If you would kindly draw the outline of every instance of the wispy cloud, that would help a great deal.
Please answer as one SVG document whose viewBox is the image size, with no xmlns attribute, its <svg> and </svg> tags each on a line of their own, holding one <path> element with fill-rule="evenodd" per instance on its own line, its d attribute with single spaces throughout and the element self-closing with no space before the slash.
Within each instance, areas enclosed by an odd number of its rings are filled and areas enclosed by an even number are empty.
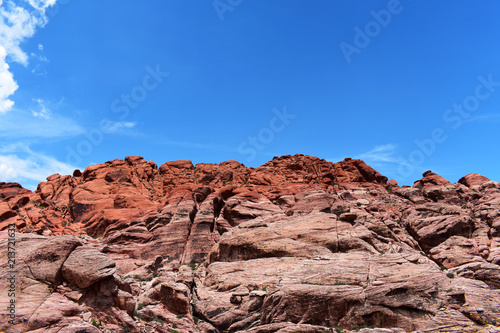
<svg viewBox="0 0 500 333">
<path fill-rule="evenodd" d="M 43 109 L 30 113 L 26 111 L 20 110 L 3 115 L 0 120 L 0 138 L 15 140 L 26 139 L 61 138 L 75 136 L 83 133 L 84 129 L 72 119 Z"/>
<path fill-rule="evenodd" d="M 51 115 L 51 111 L 48 108 L 46 104 L 46 102 L 41 99 L 36 99 L 35 101 L 38 105 L 38 111 L 32 110 L 32 112 L 33 116 L 42 118 L 47 119 L 49 119 Z"/>
<path fill-rule="evenodd" d="M 397 145 L 390 143 L 391 144 L 380 145 L 376 146 L 369 151 L 354 156 L 352 158 L 361 159 L 368 163 L 385 163 L 404 164 L 404 161 L 402 159 L 395 156 L 397 147 Z M 344 157 L 340 158 L 328 158 L 327 160 L 334 162 L 343 161 Z"/>
<path fill-rule="evenodd" d="M 369 165 L 373 167 L 383 174 L 394 177 L 398 176 L 400 179 L 400 175 L 396 172 L 402 167 L 410 167 L 416 170 L 420 171 L 420 167 L 412 165 L 407 161 L 400 155 L 396 155 L 398 146 L 395 144 L 390 143 L 388 144 L 375 146 L 374 148 L 367 152 L 355 156 L 355 158 L 360 159 L 364 161 Z"/>
<path fill-rule="evenodd" d="M 410 164 L 408 160 L 404 159 L 403 156 L 397 153 L 398 146 L 394 144 L 386 144 L 382 145 L 376 146 L 371 150 L 356 156 L 356 158 L 362 159 L 369 165 L 373 167 L 386 176 L 398 179 L 398 182 L 408 183 L 412 184 L 416 177 L 427 169 L 419 165 Z M 401 170 L 412 170 L 408 175 L 407 172 L 401 172 Z"/>
<path fill-rule="evenodd" d="M 129 129 L 134 128 L 137 124 L 136 122 L 124 121 L 107 121 L 102 124 L 101 128 L 103 132 L 111 134 L 117 133 L 125 129 Z"/>
<path fill-rule="evenodd" d="M 42 44 L 38 44 L 38 49 L 39 51 L 37 53 L 33 52 L 30 55 L 31 72 L 36 75 L 39 76 L 46 76 L 47 74 L 44 64 L 49 62 L 49 60 L 44 54 L 43 50 L 44 48 Z"/>
<path fill-rule="evenodd" d="M 423 171 L 422 167 L 412 165 L 400 155 L 398 155 L 398 145 L 391 143 L 388 144 L 378 145 L 366 152 L 353 156 L 353 158 L 360 159 L 386 176 L 394 178 L 398 178 L 398 181 L 403 180 L 401 181 L 407 182 L 412 180 L 398 173 L 398 172 L 402 167 L 414 169 L 416 173 Z M 333 162 L 337 162 L 343 159 L 327 159 Z"/>
<path fill-rule="evenodd" d="M 399 158 L 395 157 L 395 152 L 398 145 L 392 144 L 386 144 L 384 145 L 376 146 L 371 150 L 367 152 L 361 154 L 355 157 L 365 161 L 393 163 L 400 164 L 405 163 Z"/>
<path fill-rule="evenodd" d="M 14 104 L 10 97 L 19 89 L 7 62 L 12 61 L 27 66 L 29 56 L 22 50 L 20 46 L 25 39 L 32 37 L 38 27 L 43 27 L 47 23 L 46 10 L 55 4 L 57 0 L 27 0 L 22 3 L 9 0 L 4 1 L 0 0 L 0 113 L 5 113 L 11 110 Z"/>
<path fill-rule="evenodd" d="M 29 189 L 34 190 L 39 182 L 45 181 L 48 176 L 58 173 L 62 175 L 71 174 L 77 168 L 73 166 L 41 153 L 34 152 L 27 146 L 18 144 L 0 147 L 0 181 L 11 182 L 18 182 Z"/>
</svg>

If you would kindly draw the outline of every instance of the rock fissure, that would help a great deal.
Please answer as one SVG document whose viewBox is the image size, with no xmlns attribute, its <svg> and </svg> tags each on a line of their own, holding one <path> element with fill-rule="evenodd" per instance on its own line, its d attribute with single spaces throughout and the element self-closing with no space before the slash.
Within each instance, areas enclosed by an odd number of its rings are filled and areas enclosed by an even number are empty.
<svg viewBox="0 0 500 333">
<path fill-rule="evenodd" d="M 19 262 L 28 267 L 19 277 L 23 292 L 20 301 L 33 305 L 15 326 L 17 331 L 26 331 L 39 302 L 47 302 L 48 316 L 37 315 L 37 327 L 56 331 L 105 330 L 116 332 L 171 331 L 199 333 L 206 332 L 283 332 L 290 331 L 319 332 L 331 330 L 324 325 L 337 325 L 347 329 L 373 325 L 396 332 L 445 330 L 449 327 L 460 327 L 469 332 L 478 332 L 486 325 L 498 325 L 500 296 L 497 290 L 500 258 L 500 184 L 471 173 L 454 185 L 429 171 L 411 187 L 399 186 L 359 160 L 348 159 L 335 163 L 304 155 L 284 155 L 256 168 L 248 168 L 235 161 L 212 164 L 171 161 L 159 167 L 139 157 L 111 161 L 74 172 L 73 176 L 51 176 L 32 193 L 15 184 L 0 183 L 0 235 L 7 235 L 6 228 L 11 223 L 18 225 L 21 239 L 18 255 L 32 258 Z M 90 325 L 78 314 L 83 311 L 99 314 L 102 321 L 100 329 Z M 64 312 L 61 297 L 78 301 L 77 307 Z M 1 275 L 0 288 L 6 288 L 6 277 Z M 9 214 L 17 206 L 23 216 Z M 8 265 L 4 258 L 0 258 L 1 269 Z M 0 330 L 10 330 L 1 322 Z M 377 331 L 365 327 L 367 333 Z"/>
</svg>

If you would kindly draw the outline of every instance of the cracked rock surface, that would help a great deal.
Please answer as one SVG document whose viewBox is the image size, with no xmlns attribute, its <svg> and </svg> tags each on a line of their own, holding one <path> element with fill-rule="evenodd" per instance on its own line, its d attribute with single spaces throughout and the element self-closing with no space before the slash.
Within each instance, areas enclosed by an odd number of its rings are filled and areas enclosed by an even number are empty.
<svg viewBox="0 0 500 333">
<path fill-rule="evenodd" d="M 234 161 L 194 165 L 189 161 L 172 161 L 159 166 L 140 157 L 129 157 L 91 166 L 70 176 L 52 175 L 32 193 L 15 183 L 0 183 L 0 309 L 6 309 L 10 302 L 11 276 L 15 275 L 16 316 L 14 325 L 8 323 L 8 312 L 0 310 L 0 331 L 17 332 L 335 332 L 354 330 L 367 333 L 434 332 L 500 332 L 500 184 L 478 174 L 465 175 L 455 185 L 429 170 L 411 187 L 397 185 L 360 160 L 347 159 L 334 163 L 306 155 L 284 155 L 254 169 Z M 9 270 L 8 255 L 15 247 L 15 272 Z M 7 228 L 16 227 L 15 246 L 9 243 Z"/>
</svg>

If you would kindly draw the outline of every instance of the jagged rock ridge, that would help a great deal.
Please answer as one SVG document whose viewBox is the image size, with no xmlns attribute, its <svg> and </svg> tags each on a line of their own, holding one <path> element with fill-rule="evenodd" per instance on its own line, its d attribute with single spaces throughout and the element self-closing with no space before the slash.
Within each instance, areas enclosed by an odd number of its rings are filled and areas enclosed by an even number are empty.
<svg viewBox="0 0 500 333">
<path fill-rule="evenodd" d="M 248 168 L 236 161 L 194 165 L 189 161 L 171 161 L 158 167 L 140 157 L 128 157 L 89 167 L 70 176 L 52 175 L 33 193 L 14 183 L 0 183 L 0 266 L 7 267 L 7 226 L 15 224 L 19 231 L 16 244 L 19 294 L 16 325 L 1 324 L 0 329 L 11 332 L 174 332 L 328 332 L 367 327 L 364 332 L 496 332 L 500 323 L 500 184 L 480 175 L 469 174 L 454 184 L 429 171 L 411 187 L 400 187 L 361 161 L 349 159 L 336 163 L 304 155 L 280 156 L 257 168 Z M 1 291 L 7 288 L 5 273 L 1 273 Z M 2 292 L 0 306 L 5 309 L 9 301 Z"/>
</svg>

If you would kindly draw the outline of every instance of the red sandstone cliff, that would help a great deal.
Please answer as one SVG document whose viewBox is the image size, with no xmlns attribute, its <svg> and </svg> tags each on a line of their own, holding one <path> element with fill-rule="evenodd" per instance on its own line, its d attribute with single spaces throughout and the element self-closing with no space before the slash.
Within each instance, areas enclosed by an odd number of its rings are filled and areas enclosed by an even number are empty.
<svg viewBox="0 0 500 333">
<path fill-rule="evenodd" d="M 498 332 L 500 321 L 500 184 L 478 174 L 469 174 L 454 184 L 429 171 L 411 187 L 400 187 L 361 161 L 349 159 L 336 163 L 304 155 L 278 157 L 257 168 L 248 168 L 236 161 L 194 165 L 189 161 L 172 161 L 159 166 L 138 156 L 89 167 L 70 176 L 52 175 L 33 193 L 14 183 L 0 183 L 0 277 L 0 305 L 3 310 L 8 304 L 7 227 L 16 224 L 17 311 L 16 325 L 7 324 L 7 312 L 0 311 L 0 329 L 9 332 L 237 332 L 329 332 L 366 327 L 364 332 Z"/>
</svg>

